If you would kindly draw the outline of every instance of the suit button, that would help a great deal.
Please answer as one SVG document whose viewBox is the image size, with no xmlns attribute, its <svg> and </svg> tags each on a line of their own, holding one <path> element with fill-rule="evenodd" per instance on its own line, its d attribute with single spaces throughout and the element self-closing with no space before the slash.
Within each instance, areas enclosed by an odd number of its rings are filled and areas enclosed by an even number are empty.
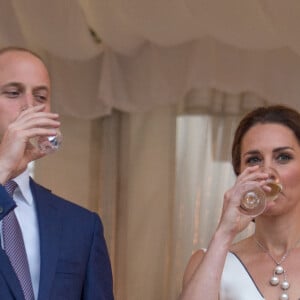
<svg viewBox="0 0 300 300">
<path fill-rule="evenodd" d="M 4 210 L 3 207 L 0 206 L 0 214 L 2 214 Z"/>
</svg>

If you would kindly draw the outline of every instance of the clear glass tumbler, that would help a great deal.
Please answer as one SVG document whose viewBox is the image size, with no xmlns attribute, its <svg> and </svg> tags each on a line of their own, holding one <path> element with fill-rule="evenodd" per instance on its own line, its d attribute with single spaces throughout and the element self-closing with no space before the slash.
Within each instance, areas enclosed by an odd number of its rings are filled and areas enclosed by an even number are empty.
<svg viewBox="0 0 300 300">
<path fill-rule="evenodd" d="M 49 154 L 54 152 L 58 150 L 62 142 L 63 137 L 61 132 L 59 128 L 56 129 L 56 134 L 53 136 L 43 136 L 37 137 L 34 143 L 43 153 Z"/>
</svg>

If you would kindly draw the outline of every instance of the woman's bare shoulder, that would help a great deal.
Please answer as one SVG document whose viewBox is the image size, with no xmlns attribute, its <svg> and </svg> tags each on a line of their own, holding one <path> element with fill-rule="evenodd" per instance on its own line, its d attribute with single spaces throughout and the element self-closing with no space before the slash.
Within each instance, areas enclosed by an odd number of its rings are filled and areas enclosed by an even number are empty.
<svg viewBox="0 0 300 300">
<path fill-rule="evenodd" d="M 200 249 L 195 252 L 194 252 L 190 258 L 184 273 L 183 282 L 183 286 L 184 286 L 189 282 L 197 268 L 201 262 L 205 254 L 205 249 Z"/>
</svg>

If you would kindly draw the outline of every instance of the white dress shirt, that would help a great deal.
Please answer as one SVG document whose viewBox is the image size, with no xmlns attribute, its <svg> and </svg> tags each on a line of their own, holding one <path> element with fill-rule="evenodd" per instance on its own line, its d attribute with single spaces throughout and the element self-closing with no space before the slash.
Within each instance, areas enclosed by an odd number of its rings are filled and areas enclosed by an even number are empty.
<svg viewBox="0 0 300 300">
<path fill-rule="evenodd" d="M 19 186 L 15 189 L 13 197 L 17 205 L 15 209 L 15 213 L 21 228 L 22 233 L 28 260 L 32 283 L 35 299 L 37 299 L 39 286 L 40 274 L 40 250 L 39 229 L 35 205 L 31 191 L 29 181 L 29 170 L 27 170 L 15 178 L 13 179 Z M 3 242 L 2 233 L 2 221 L 1 224 L 1 239 Z"/>
</svg>

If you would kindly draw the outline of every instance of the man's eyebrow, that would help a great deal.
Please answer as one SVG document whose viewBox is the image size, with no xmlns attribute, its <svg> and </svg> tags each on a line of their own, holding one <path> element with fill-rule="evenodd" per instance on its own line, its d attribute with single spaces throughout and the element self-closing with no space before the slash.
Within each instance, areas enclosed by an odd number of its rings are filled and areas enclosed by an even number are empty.
<svg viewBox="0 0 300 300">
<path fill-rule="evenodd" d="M 48 86 L 36 86 L 38 87 L 34 87 L 33 90 L 34 92 L 38 91 L 43 90 L 47 92 L 49 92 L 49 90 L 50 90 Z"/>
<path fill-rule="evenodd" d="M 2 87 L 12 87 L 10 86 L 15 87 L 23 87 L 23 84 L 19 82 L 10 82 L 5 84 L 4 84 L 0 87 L 4 88 Z"/>
</svg>

